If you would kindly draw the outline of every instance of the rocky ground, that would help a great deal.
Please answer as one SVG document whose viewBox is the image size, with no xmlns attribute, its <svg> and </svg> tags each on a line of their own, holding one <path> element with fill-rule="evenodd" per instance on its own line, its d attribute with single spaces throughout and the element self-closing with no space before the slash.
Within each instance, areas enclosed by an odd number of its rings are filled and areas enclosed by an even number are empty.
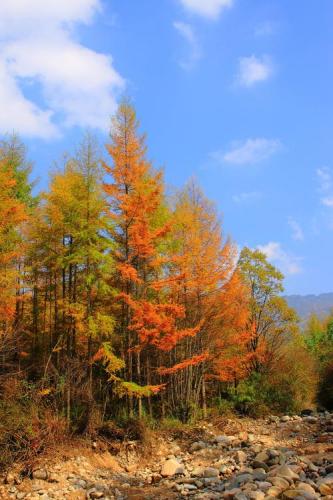
<svg viewBox="0 0 333 500">
<path fill-rule="evenodd" d="M 273 498 L 310 500 L 318 498 L 333 500 L 333 414 L 324 413 L 315 415 L 272 417 L 264 419 L 221 419 L 186 431 L 154 433 L 144 448 L 133 440 L 116 446 L 111 443 L 95 442 L 88 446 L 80 442 L 56 448 L 39 459 L 31 473 L 23 473 L 19 463 L 7 473 L 0 488 L 0 499 L 26 499 L 35 500 L 64 499 L 181 499 L 185 498 L 202 499 L 268 500 Z"/>
</svg>

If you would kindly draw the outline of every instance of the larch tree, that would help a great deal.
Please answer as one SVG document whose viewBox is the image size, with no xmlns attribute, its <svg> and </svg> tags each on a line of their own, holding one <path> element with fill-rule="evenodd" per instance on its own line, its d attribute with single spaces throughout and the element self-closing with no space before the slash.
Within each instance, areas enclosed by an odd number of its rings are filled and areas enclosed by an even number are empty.
<svg viewBox="0 0 333 500">
<path fill-rule="evenodd" d="M 72 391 L 81 391 L 81 396 L 87 403 L 87 426 L 93 404 L 93 375 L 94 357 L 103 342 L 109 342 L 113 331 L 113 319 L 105 305 L 113 293 L 109 283 L 113 268 L 108 237 L 108 224 L 104 194 L 102 188 L 102 175 L 99 158 L 93 139 L 87 135 L 76 156 L 67 160 L 63 171 L 57 171 L 52 175 L 49 190 L 42 198 L 42 204 L 35 218 L 35 223 L 30 230 L 31 258 L 34 262 L 33 271 L 33 322 L 36 327 L 34 335 L 36 345 L 41 344 L 44 355 L 44 372 L 57 370 L 60 378 L 64 371 L 66 375 L 66 409 L 68 421 L 70 420 Z M 35 355 L 40 356 L 39 348 Z"/>
<path fill-rule="evenodd" d="M 21 257 L 23 253 L 22 239 L 20 233 L 20 227 L 27 217 L 24 204 L 16 197 L 16 182 L 12 166 L 3 160 L 0 160 L 0 184 L 1 188 L 0 193 L 0 348 L 2 352 L 1 360 L 3 370 L 6 363 L 6 356 L 10 351 L 9 345 L 14 348 L 12 338 L 16 333 L 15 322 L 15 318 L 19 272 L 17 266 L 17 262 Z"/>
<path fill-rule="evenodd" d="M 248 289 L 243 282 L 239 274 L 238 270 L 235 270 L 231 278 L 224 288 L 221 294 L 219 311 L 217 321 L 219 332 L 213 340 L 212 370 L 211 377 L 216 380 L 237 386 L 239 382 L 248 376 L 253 356 L 253 353 L 248 350 L 248 346 L 252 339 L 252 331 L 249 324 L 250 302 L 250 294 Z"/>
<path fill-rule="evenodd" d="M 37 203 L 37 198 L 32 193 L 33 185 L 30 180 L 32 165 L 27 158 L 26 147 L 16 134 L 12 134 L 1 138 L 0 143 L 0 161 L 5 169 L 9 172 L 14 181 L 14 185 L 12 191 L 12 195 L 19 203 L 23 205 L 26 215 L 26 223 L 28 218 L 33 216 L 34 209 Z M 15 319 L 14 321 L 16 330 L 22 330 L 23 326 L 24 309 L 27 297 L 26 279 L 28 274 L 28 266 L 25 258 L 24 239 L 24 225 L 20 225 L 20 229 L 17 235 L 21 252 L 17 252 L 15 261 L 16 273 L 16 290 Z"/>
<path fill-rule="evenodd" d="M 134 108 L 124 100 L 120 105 L 117 113 L 112 122 L 111 141 L 107 148 L 112 161 L 110 165 L 105 163 L 104 167 L 109 178 L 104 187 L 108 200 L 113 229 L 111 235 L 115 244 L 114 258 L 118 275 L 115 286 L 118 290 L 118 307 L 115 314 L 118 318 L 116 329 L 121 347 L 122 356 L 125 362 L 124 379 L 118 386 L 119 393 L 127 394 L 131 413 L 133 408 L 133 397 L 138 397 L 140 414 L 142 409 L 141 398 L 159 390 L 159 384 L 151 384 L 150 350 L 170 351 L 182 337 L 195 334 L 193 329 L 179 329 L 176 321 L 184 315 L 183 307 L 172 301 L 166 291 L 167 285 L 164 279 L 166 263 L 160 248 L 163 240 L 171 229 L 164 208 L 163 180 L 161 173 L 154 170 L 146 157 L 145 137 L 138 134 L 138 125 Z"/>
<path fill-rule="evenodd" d="M 193 405 L 197 405 L 201 397 L 204 407 L 205 403 L 206 377 L 210 371 L 211 349 L 217 336 L 222 334 L 219 327 L 219 317 L 221 305 L 221 294 L 227 284 L 230 280 L 235 266 L 235 247 L 229 240 L 225 240 L 222 234 L 220 222 L 213 204 L 207 200 L 198 186 L 192 181 L 187 186 L 177 197 L 175 206 L 174 223 L 172 234 L 171 252 L 173 256 L 169 271 L 171 279 L 170 284 L 175 301 L 184 308 L 184 317 L 180 320 L 182 328 L 191 328 L 197 331 L 196 335 L 186 337 L 172 352 L 173 363 L 179 370 L 164 370 L 164 374 L 172 374 L 169 392 L 169 405 L 174 412 L 179 410 L 181 418 L 187 419 Z"/>
</svg>

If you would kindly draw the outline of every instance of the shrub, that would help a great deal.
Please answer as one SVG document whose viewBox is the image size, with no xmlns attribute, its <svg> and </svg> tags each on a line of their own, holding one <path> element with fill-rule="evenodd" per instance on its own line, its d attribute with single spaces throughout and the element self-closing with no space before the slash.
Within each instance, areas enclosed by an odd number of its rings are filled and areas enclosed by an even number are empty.
<svg viewBox="0 0 333 500">
<path fill-rule="evenodd" d="M 14 378 L 3 381 L 1 389 L 2 395 L 0 402 L 0 468 L 3 468 L 15 461 L 25 461 L 28 468 L 32 463 L 35 457 L 45 448 L 64 439 L 67 429 L 65 420 L 43 401 L 46 393 L 40 390 L 33 385 L 21 380 Z"/>
</svg>

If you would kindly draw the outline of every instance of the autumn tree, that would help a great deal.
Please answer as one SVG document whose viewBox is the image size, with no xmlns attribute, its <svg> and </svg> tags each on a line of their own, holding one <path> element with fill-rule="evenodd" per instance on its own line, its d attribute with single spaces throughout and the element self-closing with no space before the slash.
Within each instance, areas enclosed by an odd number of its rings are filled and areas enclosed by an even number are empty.
<svg viewBox="0 0 333 500">
<path fill-rule="evenodd" d="M 246 247 L 241 252 L 238 264 L 238 270 L 245 284 L 250 291 L 250 311 L 248 323 L 248 330 L 252 332 L 251 339 L 248 345 L 249 351 L 254 354 L 252 361 L 252 369 L 259 372 L 268 369 L 273 360 L 277 358 L 279 354 L 279 350 L 282 346 L 285 340 L 293 334 L 297 329 L 297 316 L 294 310 L 288 306 L 287 301 L 280 295 L 283 291 L 283 274 L 267 261 L 265 254 L 258 250 L 252 250 Z"/>
<path fill-rule="evenodd" d="M 215 380 L 232 385 L 237 388 L 238 383 L 249 376 L 249 369 L 253 360 L 253 354 L 248 348 L 251 341 L 253 332 L 249 323 L 250 305 L 250 294 L 249 290 L 243 281 L 237 268 L 231 278 L 224 287 L 220 297 L 220 303 L 217 318 L 218 332 L 213 339 L 212 359 L 213 367 L 212 376 Z"/>
<path fill-rule="evenodd" d="M 134 109 L 127 101 L 123 101 L 120 105 L 117 113 L 112 122 L 111 141 L 107 148 L 112 161 L 110 165 L 105 163 L 104 167 L 110 179 L 104 186 L 108 199 L 113 227 L 111 235 L 115 245 L 114 260 L 118 274 L 115 286 L 118 290 L 118 307 L 115 313 L 117 320 L 116 330 L 121 348 L 122 356 L 125 361 L 124 380 L 119 386 L 119 391 L 129 395 L 130 412 L 133 406 L 133 395 L 139 399 L 139 412 L 141 412 L 141 396 L 149 393 L 148 387 L 153 391 L 159 388 L 151 385 L 151 361 L 154 357 L 150 350 L 170 351 L 181 338 L 196 334 L 193 328 L 179 328 L 177 319 L 183 318 L 184 312 L 183 306 L 173 302 L 168 293 L 168 283 L 165 279 L 166 259 L 162 252 L 163 240 L 170 230 L 164 199 L 162 173 L 154 170 L 146 156 L 145 138 L 139 134 L 137 121 Z"/>
<path fill-rule="evenodd" d="M 1 138 L 0 143 L 0 159 L 4 169 L 8 170 L 13 179 L 14 183 L 12 191 L 12 195 L 18 202 L 24 206 L 27 221 L 28 217 L 33 215 L 33 211 L 38 199 L 32 193 L 33 185 L 30 179 L 32 168 L 32 164 L 27 158 L 26 147 L 16 134 L 12 134 Z M 27 271 L 27 264 L 25 257 L 23 226 L 20 224 L 20 229 L 17 235 L 21 251 L 16 253 L 15 263 L 13 262 L 16 268 L 16 284 L 15 321 L 15 327 L 18 331 L 23 328 L 23 312 L 27 290 L 25 282 Z"/>
<path fill-rule="evenodd" d="M 164 375 L 171 374 L 171 379 L 168 393 L 169 405 L 172 412 L 180 412 L 183 419 L 188 418 L 192 408 L 201 402 L 205 408 L 206 377 L 210 370 L 210 362 L 217 336 L 224 334 L 220 329 L 220 317 L 223 306 L 222 295 L 233 274 L 236 253 L 234 245 L 222 236 L 221 225 L 215 207 L 205 196 L 195 182 L 191 181 L 176 197 L 173 226 L 169 248 L 173 258 L 168 269 L 170 280 L 170 288 L 177 303 L 184 308 L 185 315 L 180 321 L 182 328 L 199 328 L 196 335 L 187 337 L 171 352 L 172 364 L 179 369 L 164 370 Z"/>
<path fill-rule="evenodd" d="M 89 413 L 92 407 L 93 397 L 93 373 L 94 356 L 99 349 L 102 342 L 109 340 L 113 330 L 113 320 L 104 304 L 112 295 L 109 279 L 113 270 L 110 243 L 107 236 L 108 226 L 104 196 L 102 189 L 102 177 L 98 155 L 93 138 L 86 136 L 76 156 L 66 161 L 63 171 L 57 171 L 52 174 L 49 191 L 43 195 L 41 206 L 35 218 L 35 223 L 30 230 L 33 291 L 33 325 L 36 356 L 40 356 L 40 348 L 44 354 L 44 372 L 56 369 L 59 375 L 65 370 L 66 376 L 66 403 L 68 419 L 70 421 L 71 401 L 71 391 L 81 389 L 88 399 Z M 72 388 L 71 381 L 75 381 L 76 386 Z"/>
<path fill-rule="evenodd" d="M 0 342 L 3 353 L 2 358 L 2 364 L 5 364 L 6 354 L 6 349 L 9 349 L 9 341 L 12 345 L 11 335 L 18 333 L 14 331 L 14 323 L 17 299 L 18 278 L 19 272 L 16 264 L 22 255 L 23 249 L 19 228 L 26 218 L 26 214 L 24 204 L 17 199 L 16 192 L 16 182 L 14 176 L 13 168 L 5 160 L 0 160 L 0 184 L 1 188 L 0 193 Z"/>
</svg>

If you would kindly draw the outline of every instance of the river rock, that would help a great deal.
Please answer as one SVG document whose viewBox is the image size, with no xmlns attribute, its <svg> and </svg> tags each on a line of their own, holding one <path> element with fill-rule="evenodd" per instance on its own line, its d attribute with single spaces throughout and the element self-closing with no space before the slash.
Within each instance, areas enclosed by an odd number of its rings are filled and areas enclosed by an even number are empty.
<svg viewBox="0 0 333 500">
<path fill-rule="evenodd" d="M 48 476 L 48 474 L 46 470 L 44 469 L 37 469 L 33 471 L 32 475 L 33 479 L 43 480 L 47 480 Z"/>
<path fill-rule="evenodd" d="M 178 474 L 183 474 L 184 472 L 184 466 L 176 460 L 174 459 L 167 459 L 162 465 L 161 470 L 161 474 L 163 477 L 167 477 L 172 476 Z"/>
<path fill-rule="evenodd" d="M 284 478 L 295 479 L 299 479 L 299 477 L 291 468 L 286 465 L 281 465 L 269 473 L 271 475 Z"/>
<path fill-rule="evenodd" d="M 192 453 L 203 449 L 206 448 L 206 443 L 205 443 L 202 441 L 197 441 L 199 442 L 194 442 L 190 447 L 190 452 Z"/>
</svg>

